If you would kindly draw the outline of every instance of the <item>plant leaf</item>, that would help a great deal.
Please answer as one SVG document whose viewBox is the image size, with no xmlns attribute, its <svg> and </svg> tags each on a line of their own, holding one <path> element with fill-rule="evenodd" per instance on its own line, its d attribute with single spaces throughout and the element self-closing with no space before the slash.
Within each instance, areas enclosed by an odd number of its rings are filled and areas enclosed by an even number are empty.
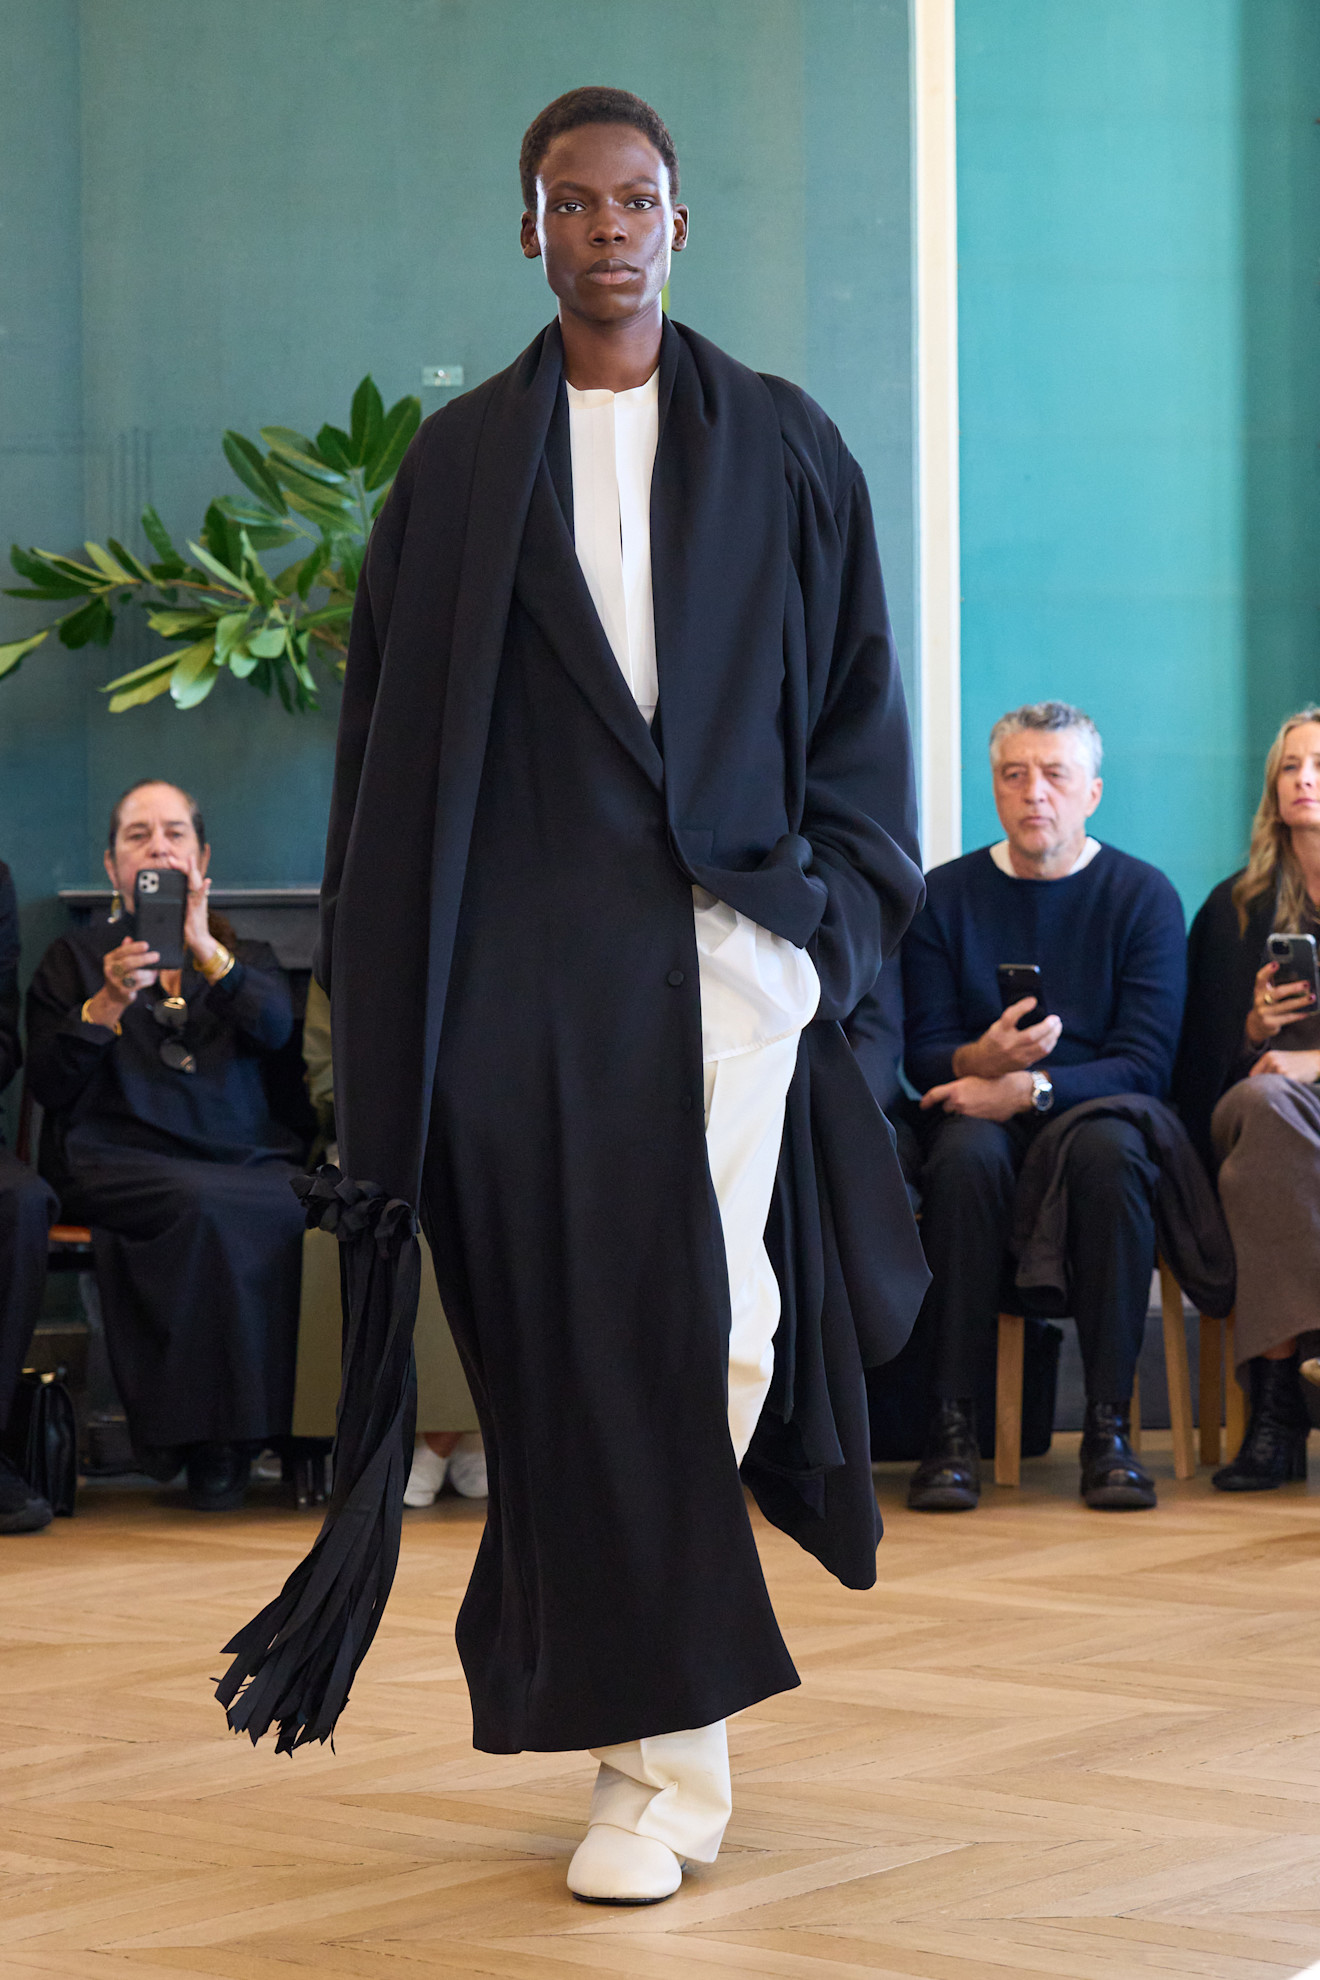
<svg viewBox="0 0 1320 1980">
<path fill-rule="evenodd" d="M 153 580 L 151 572 L 119 542 L 112 537 L 107 537 L 107 544 L 114 556 L 131 572 L 138 582 L 150 584 Z"/>
<path fill-rule="evenodd" d="M 170 674 L 179 659 L 178 650 L 157 656 L 144 665 L 105 684 L 101 691 L 107 693 L 132 686 L 146 680 L 154 678 L 161 673 Z"/>
<path fill-rule="evenodd" d="M 189 551 L 197 558 L 200 565 L 218 579 L 222 585 L 240 592 L 251 597 L 251 588 L 246 581 L 238 576 L 200 545 L 190 541 L 188 545 Z"/>
<path fill-rule="evenodd" d="M 231 652 L 240 642 L 249 622 L 250 614 L 244 610 L 224 615 L 217 621 L 214 636 L 214 655 L 217 666 L 226 666 Z"/>
<path fill-rule="evenodd" d="M 23 640 L 0 645 L 0 679 L 17 669 L 25 657 L 43 643 L 48 633 L 44 630 Z"/>
<path fill-rule="evenodd" d="M 61 621 L 58 628 L 58 638 L 67 648 L 76 649 L 93 642 L 103 646 L 108 645 L 114 629 L 114 615 L 100 596 L 89 600 L 85 605 Z"/>
<path fill-rule="evenodd" d="M 342 486 L 346 478 L 339 470 L 322 461 L 313 443 L 290 429 L 268 427 L 260 429 L 277 463 L 286 460 L 311 479 L 335 486 Z"/>
<path fill-rule="evenodd" d="M 254 672 L 260 663 L 259 658 L 242 648 L 237 648 L 230 654 L 228 663 L 230 672 L 238 679 L 246 679 Z"/>
<path fill-rule="evenodd" d="M 257 659 L 267 659 L 276 657 L 286 649 L 287 631 L 283 625 L 269 625 L 253 635 L 245 642 L 248 652 Z"/>
<path fill-rule="evenodd" d="M 148 505 L 141 514 L 141 526 L 148 541 L 161 559 L 167 563 L 182 563 L 180 556 L 153 506 Z"/>
<path fill-rule="evenodd" d="M 421 407 L 419 398 L 408 396 L 399 401 L 383 417 L 377 442 L 364 466 L 364 482 L 368 490 L 373 490 L 392 479 L 421 421 Z"/>
<path fill-rule="evenodd" d="M 202 640 L 178 656 L 170 676 L 169 690 L 172 698 L 181 709 L 193 706 L 209 693 L 217 671 L 216 640 L 212 638 Z"/>
<path fill-rule="evenodd" d="M 35 588 L 31 593 L 14 591 L 9 595 L 42 597 L 54 599 L 86 595 L 94 586 L 99 589 L 100 579 L 91 577 L 74 577 L 45 560 L 37 553 L 24 551 L 17 545 L 12 545 L 9 559 L 15 571 L 28 579 Z"/>
<path fill-rule="evenodd" d="M 353 457 L 353 444 L 350 436 L 337 427 L 327 424 L 321 427 L 316 437 L 316 447 L 319 455 L 332 466 L 346 473 L 358 464 Z"/>
<path fill-rule="evenodd" d="M 124 692 L 113 695 L 108 705 L 109 713 L 116 714 L 135 706 L 144 704 L 164 694 L 170 687 L 170 673 L 165 669 L 152 679 Z"/>
<path fill-rule="evenodd" d="M 313 629 L 323 626 L 341 624 L 351 619 L 353 606 L 346 604 L 323 607 L 318 611 L 299 617 L 299 629 Z"/>
<path fill-rule="evenodd" d="M 225 456 L 238 479 L 264 504 L 268 504 L 281 514 L 285 507 L 282 495 L 259 450 L 244 436 L 232 430 L 225 430 L 222 443 Z"/>
<path fill-rule="evenodd" d="M 154 610 L 148 613 L 149 627 L 165 638 L 175 638 L 185 634 L 205 631 L 216 625 L 216 611 L 181 609 Z"/>
<path fill-rule="evenodd" d="M 121 565 L 104 549 L 96 543 L 89 541 L 84 546 L 93 562 L 105 577 L 116 583 L 131 584 L 135 581 L 129 571 Z"/>
<path fill-rule="evenodd" d="M 364 464 L 375 450 L 378 433 L 384 417 L 383 401 L 373 379 L 368 375 L 361 381 L 354 394 L 351 413 L 351 436 L 353 456 L 356 464 Z"/>
</svg>

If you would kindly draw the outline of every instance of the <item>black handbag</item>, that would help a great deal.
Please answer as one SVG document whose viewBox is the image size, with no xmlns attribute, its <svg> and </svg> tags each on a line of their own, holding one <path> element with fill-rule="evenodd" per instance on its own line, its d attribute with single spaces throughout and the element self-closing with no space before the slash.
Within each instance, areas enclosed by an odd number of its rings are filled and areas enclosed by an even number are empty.
<svg viewBox="0 0 1320 1980">
<path fill-rule="evenodd" d="M 68 1387 L 58 1374 L 25 1372 L 19 1378 L 2 1441 L 4 1453 L 34 1491 L 47 1500 L 56 1515 L 74 1515 L 78 1473 L 77 1425 L 73 1401 Z"/>
</svg>

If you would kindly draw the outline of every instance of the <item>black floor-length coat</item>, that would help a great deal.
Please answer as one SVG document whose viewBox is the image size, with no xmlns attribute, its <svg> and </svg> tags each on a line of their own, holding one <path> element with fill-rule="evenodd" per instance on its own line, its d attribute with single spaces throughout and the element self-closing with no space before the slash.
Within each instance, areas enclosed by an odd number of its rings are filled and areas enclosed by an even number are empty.
<svg viewBox="0 0 1320 1980">
<path fill-rule="evenodd" d="M 288 1433 L 291 1419 L 302 1245 L 300 1222 L 289 1187 L 298 1145 L 272 1114 L 264 1083 L 264 1066 L 291 1036 L 293 1017 L 289 987 L 266 943 L 237 942 L 235 968 L 211 986 L 189 964 L 181 976 L 189 1023 L 180 1035 L 164 1030 L 151 1013 L 164 994 L 159 985 L 140 991 L 123 1015 L 120 1035 L 80 1022 L 81 1005 L 104 985 L 104 956 L 123 940 L 131 919 L 114 924 L 103 918 L 57 939 L 42 957 L 27 994 L 28 1083 L 45 1112 L 39 1161 L 69 1220 L 90 1225 L 109 1355 L 134 1439 L 141 1446 L 174 1447 L 206 1442 L 255 1442 Z M 196 1071 L 183 1073 L 161 1061 L 160 1046 L 177 1035 L 195 1058 Z"/>
<path fill-rule="evenodd" d="M 798 1061 L 768 1237 L 784 1295 L 774 1386 L 744 1472 L 767 1512 L 851 1585 L 870 1585 L 878 1534 L 861 1370 L 902 1346 L 927 1280 L 890 1137 L 838 1025 L 870 987 L 921 899 L 909 739 L 863 479 L 832 425 L 800 391 L 749 371 L 689 330 L 664 327 L 650 546 L 661 701 L 648 733 L 597 620 L 573 548 L 561 339 L 552 325 L 509 370 L 427 422 L 410 451 L 373 537 L 354 619 L 323 895 L 321 969 L 331 991 L 340 1149 L 351 1182 L 323 1176 L 311 1206 L 342 1234 L 349 1322 L 335 1499 L 319 1544 L 276 1602 L 241 1633 L 221 1697 L 254 1739 L 277 1718 L 283 1747 L 328 1734 L 378 1619 L 393 1567 L 410 1416 L 407 1348 L 416 1273 L 412 1215 L 419 1204 L 487 1439 L 492 1488 L 486 1533 L 458 1627 L 479 1745 L 492 1750 L 599 1745 L 711 1722 L 797 1680 L 769 1607 L 726 1428 L 728 1283 L 702 1128 L 700 999 L 690 891 L 694 882 L 813 955 L 823 993 Z"/>
</svg>

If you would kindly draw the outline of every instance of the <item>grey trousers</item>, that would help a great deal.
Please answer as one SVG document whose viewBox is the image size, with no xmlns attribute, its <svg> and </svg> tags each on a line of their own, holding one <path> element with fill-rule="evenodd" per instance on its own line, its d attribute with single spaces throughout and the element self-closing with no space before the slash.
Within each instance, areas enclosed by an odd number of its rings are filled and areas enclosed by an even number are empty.
<svg viewBox="0 0 1320 1980">
<path fill-rule="evenodd" d="M 1238 1366 L 1291 1338 L 1320 1328 L 1320 1091 L 1279 1074 L 1266 1074 L 1236 1083 L 1216 1104 L 1211 1126 L 1215 1151 L 1220 1157 L 1219 1192 L 1238 1262 L 1235 1349 Z"/>
</svg>

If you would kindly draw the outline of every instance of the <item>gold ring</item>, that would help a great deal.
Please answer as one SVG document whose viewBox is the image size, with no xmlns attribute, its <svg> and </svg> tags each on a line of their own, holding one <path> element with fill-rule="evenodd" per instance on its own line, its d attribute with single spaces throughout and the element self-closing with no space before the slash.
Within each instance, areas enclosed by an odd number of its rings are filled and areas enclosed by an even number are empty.
<svg viewBox="0 0 1320 1980">
<path fill-rule="evenodd" d="M 1272 993 L 1267 990 L 1264 994 L 1263 1000 L 1266 1005 L 1271 1005 L 1273 1000 Z"/>
</svg>

